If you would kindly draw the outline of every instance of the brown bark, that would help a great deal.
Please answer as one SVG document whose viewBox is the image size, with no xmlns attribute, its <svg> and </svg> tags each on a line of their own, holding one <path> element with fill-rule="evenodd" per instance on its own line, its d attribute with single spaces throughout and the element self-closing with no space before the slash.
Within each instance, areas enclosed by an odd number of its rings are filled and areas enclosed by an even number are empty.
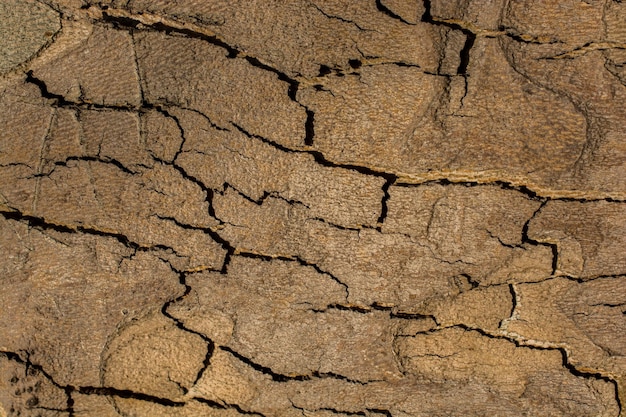
<svg viewBox="0 0 626 417">
<path fill-rule="evenodd" d="M 619 416 L 626 399 L 626 4 L 619 1 L 431 0 L 269 0 L 265 1 L 139 0 L 7 0 L 0 4 L 0 245 L 0 416 L 372 416 Z"/>
</svg>

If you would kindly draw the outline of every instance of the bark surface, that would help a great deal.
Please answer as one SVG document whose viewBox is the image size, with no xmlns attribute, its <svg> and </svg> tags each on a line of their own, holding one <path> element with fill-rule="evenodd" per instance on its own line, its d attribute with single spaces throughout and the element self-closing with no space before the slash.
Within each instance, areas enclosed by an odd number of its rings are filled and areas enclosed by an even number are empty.
<svg viewBox="0 0 626 417">
<path fill-rule="evenodd" d="M 0 9 L 0 416 L 45 417 L 186 416 L 374 417 L 469 416 L 619 416 L 626 399 L 626 3 L 616 0 L 344 0 L 3 0 Z"/>
</svg>

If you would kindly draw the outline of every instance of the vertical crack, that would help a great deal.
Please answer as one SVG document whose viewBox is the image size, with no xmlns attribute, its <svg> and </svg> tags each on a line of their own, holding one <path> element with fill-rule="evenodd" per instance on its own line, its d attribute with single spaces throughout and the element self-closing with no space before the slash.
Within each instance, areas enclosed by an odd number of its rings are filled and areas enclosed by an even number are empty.
<svg viewBox="0 0 626 417">
<path fill-rule="evenodd" d="M 457 74 L 465 76 L 467 75 L 467 71 L 470 61 L 470 53 L 476 39 L 476 35 L 470 31 L 464 30 L 463 31 L 466 36 L 466 40 L 464 45 L 460 52 L 460 62 L 457 70 Z"/>
<path fill-rule="evenodd" d="M 463 27 L 456 23 L 439 20 L 434 18 L 431 11 L 432 5 L 430 0 L 423 0 L 423 4 L 425 10 L 421 18 L 422 22 L 434 25 L 448 27 L 455 30 L 459 30 L 467 37 L 464 45 L 459 54 L 460 62 L 457 71 L 457 75 L 461 75 L 466 76 L 468 67 L 470 62 L 470 52 L 476 40 L 476 34 L 467 28 Z"/>
<path fill-rule="evenodd" d="M 392 175 L 386 177 L 386 182 L 382 185 L 383 196 L 381 202 L 381 213 L 377 221 L 377 230 L 381 233 L 382 225 L 387 217 L 388 211 L 388 201 L 390 198 L 389 190 L 392 185 L 396 182 L 398 176 Z"/>
<path fill-rule="evenodd" d="M 433 20 L 431 12 L 431 6 L 432 8 L 431 0 L 423 0 L 424 12 L 421 18 L 421 21 L 427 23 L 431 23 L 434 21 Z"/>
<path fill-rule="evenodd" d="M 132 28 L 129 33 L 131 39 L 131 43 L 133 55 L 133 59 L 135 67 L 135 70 L 137 78 L 138 87 L 140 95 L 140 103 L 145 104 L 146 102 L 143 88 L 139 62 L 137 54 L 137 50 L 136 43 L 134 35 L 134 31 Z"/>
<path fill-rule="evenodd" d="M 315 133 L 314 124 L 315 113 L 311 110 L 307 108 L 306 111 L 306 115 L 307 117 L 305 123 L 305 135 L 304 144 L 307 146 L 313 146 L 314 137 Z"/>
<path fill-rule="evenodd" d="M 526 222 L 523 226 L 522 231 L 522 243 L 528 243 L 533 245 L 537 245 L 544 246 L 551 248 L 552 255 L 552 259 L 551 268 L 552 268 L 551 275 L 555 275 L 558 269 L 559 259 L 558 245 L 554 243 L 545 242 L 541 242 L 533 239 L 528 236 L 528 232 L 530 223 L 536 216 L 545 206 L 549 200 L 547 199 L 542 202 L 540 206 Z"/>
<path fill-rule="evenodd" d="M 75 391 L 74 387 L 70 386 L 68 386 L 64 388 L 64 390 L 67 397 L 66 406 L 66 408 L 68 413 L 68 417 L 73 417 L 75 416 L 75 412 L 74 407 L 75 402 L 73 398 L 73 392 Z"/>
<path fill-rule="evenodd" d="M 182 330 L 199 336 L 207 345 L 207 352 L 203 361 L 203 365 L 198 372 L 194 380 L 193 385 L 195 385 L 202 377 L 204 373 L 209 367 L 215 348 L 215 343 L 210 338 L 203 334 L 185 326 L 183 322 L 169 313 L 168 310 L 170 306 L 183 300 L 191 291 L 191 286 L 186 282 L 187 272 L 181 271 L 176 271 L 170 263 L 166 261 L 169 265 L 171 269 L 179 274 L 179 283 L 185 287 L 184 293 L 178 297 L 165 303 L 161 309 L 162 314 L 174 322 L 177 327 Z M 186 388 L 181 387 L 185 392 L 186 395 Z"/>
</svg>

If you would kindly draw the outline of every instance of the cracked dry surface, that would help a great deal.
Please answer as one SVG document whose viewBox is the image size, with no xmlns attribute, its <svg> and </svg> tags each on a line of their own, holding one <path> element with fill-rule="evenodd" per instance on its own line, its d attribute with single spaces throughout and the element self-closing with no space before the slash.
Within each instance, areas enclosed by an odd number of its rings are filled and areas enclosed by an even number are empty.
<svg viewBox="0 0 626 417">
<path fill-rule="evenodd" d="M 618 1 L 432 0 L 149 1 L 141 0 L 7 0 L 0 5 L 0 170 L 0 416 L 83 417 L 148 416 L 394 416 L 620 416 L 626 400 L 626 3 Z"/>
</svg>

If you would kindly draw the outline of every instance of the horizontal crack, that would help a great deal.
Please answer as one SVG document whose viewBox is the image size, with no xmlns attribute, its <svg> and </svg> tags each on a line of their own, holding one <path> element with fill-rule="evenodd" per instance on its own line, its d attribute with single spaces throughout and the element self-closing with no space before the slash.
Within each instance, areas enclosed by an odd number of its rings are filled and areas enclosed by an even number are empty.
<svg viewBox="0 0 626 417">
<path fill-rule="evenodd" d="M 361 381 L 352 379 L 343 375 L 332 372 L 324 372 L 314 371 L 307 375 L 297 374 L 282 374 L 275 371 L 268 367 L 255 362 L 249 358 L 239 353 L 233 349 L 227 346 L 220 346 L 219 349 L 229 353 L 240 361 L 244 363 L 260 373 L 267 375 L 275 382 L 302 381 L 308 381 L 314 379 L 335 379 L 344 381 L 352 384 L 365 385 L 373 381 Z"/>
<path fill-rule="evenodd" d="M 409 182 L 399 173 L 399 179 L 392 185 L 400 187 L 418 187 L 431 184 L 448 185 L 459 185 L 469 187 L 474 187 L 495 186 L 507 190 L 513 190 L 521 193 L 527 196 L 527 198 L 538 201 L 546 200 L 579 202 L 588 203 L 602 201 L 614 203 L 626 203 L 626 197 L 622 198 L 618 198 L 609 196 L 602 196 L 576 197 L 564 195 L 560 195 L 556 190 L 552 190 L 555 195 L 550 196 L 535 190 L 528 186 L 516 183 L 512 181 L 488 179 L 484 181 L 477 179 L 473 180 L 449 178 L 445 177 L 430 179 L 425 179 L 421 181 Z"/>
<path fill-rule="evenodd" d="M 161 245 L 146 246 L 130 240 L 128 237 L 121 233 L 105 231 L 91 227 L 76 225 L 66 225 L 47 221 L 43 218 L 25 214 L 18 210 L 13 209 L 5 211 L 0 209 L 0 216 L 9 219 L 28 223 L 31 227 L 43 230 L 52 230 L 64 233 L 82 233 L 97 236 L 113 238 L 125 246 L 134 250 L 138 250 L 143 251 L 159 249 L 168 250 L 173 250 L 173 248 Z"/>
<path fill-rule="evenodd" d="M 573 59 L 584 55 L 590 52 L 594 51 L 598 51 L 616 49 L 626 50 L 626 43 L 622 42 L 612 41 L 605 41 L 603 42 L 589 42 L 581 46 L 570 51 L 565 52 L 555 55 L 551 56 L 547 56 L 539 59 L 551 60 L 568 59 Z"/>
<path fill-rule="evenodd" d="M 299 381 L 303 381 L 312 379 L 310 375 L 287 375 L 278 373 L 274 371 L 270 368 L 257 363 L 248 358 L 227 346 L 220 346 L 219 349 L 220 349 L 231 354 L 231 355 L 252 368 L 257 371 L 266 375 L 270 376 L 272 380 L 276 382 Z"/>
<path fill-rule="evenodd" d="M 505 340 L 513 344 L 518 347 L 523 347 L 538 350 L 554 350 L 559 351 L 562 357 L 562 366 L 566 369 L 573 375 L 584 378 L 591 379 L 600 380 L 613 384 L 615 391 L 615 398 L 619 409 L 621 410 L 620 387 L 616 378 L 606 373 L 599 370 L 583 370 L 576 367 L 570 360 L 570 354 L 566 345 L 556 343 L 533 340 L 516 333 L 510 332 L 504 329 L 499 329 L 495 332 L 476 327 L 460 323 L 445 326 L 438 326 L 433 329 L 417 332 L 412 336 L 398 336 L 401 337 L 413 337 L 419 334 L 433 334 L 448 329 L 455 328 L 470 332 L 475 332 L 487 338 Z"/>
<path fill-rule="evenodd" d="M 239 131 L 248 137 L 257 139 L 277 149 L 290 153 L 300 153 L 312 155 L 315 161 L 319 164 L 323 166 L 335 168 L 342 168 L 358 172 L 365 175 L 375 176 L 387 179 L 389 181 L 395 181 L 396 178 L 395 174 L 377 170 L 363 166 L 357 165 L 336 163 L 326 159 L 322 152 L 311 150 L 292 149 L 261 136 L 252 133 L 246 130 L 241 126 L 231 121 L 230 123 Z"/>
<path fill-rule="evenodd" d="M 213 408 L 220 409 L 232 409 L 236 411 L 241 414 L 248 415 L 253 415 L 262 417 L 266 417 L 264 414 L 256 411 L 252 411 L 246 410 L 237 404 L 221 402 L 214 401 L 199 397 L 193 397 L 192 399 L 199 402 L 207 405 Z"/>
<path fill-rule="evenodd" d="M 626 202 L 626 196 L 616 197 L 612 196 L 592 195 L 585 197 L 580 197 L 580 192 L 569 192 L 562 190 L 546 190 L 540 191 L 534 190 L 529 186 L 510 181 L 489 179 L 483 180 L 479 177 L 480 173 L 466 173 L 465 176 L 477 176 L 476 180 L 457 179 L 445 174 L 430 173 L 428 177 L 437 177 L 432 179 L 424 178 L 418 180 L 420 174 L 411 174 L 399 172 L 391 172 L 376 168 L 360 165 L 339 163 L 330 160 L 320 151 L 308 149 L 292 149 L 261 136 L 251 133 L 238 124 L 231 122 L 232 126 L 248 137 L 257 139 L 285 152 L 310 154 L 316 162 L 322 166 L 352 170 L 364 175 L 375 176 L 386 179 L 389 184 L 407 187 L 433 183 L 438 183 L 443 185 L 454 184 L 464 184 L 468 186 L 487 185 L 496 185 L 502 188 L 516 190 L 534 199 L 543 199 L 586 202 L 601 201 L 620 203 Z M 38 86 L 42 97 L 55 101 L 57 106 L 62 107 L 140 112 L 155 110 L 174 120 L 181 131 L 184 135 L 180 121 L 166 110 L 171 104 L 162 105 L 144 102 L 139 106 L 116 106 L 95 104 L 82 101 L 78 102 L 67 101 L 63 96 L 49 92 L 45 82 L 36 78 L 30 70 L 25 81 Z M 81 159 L 113 164 L 125 172 L 134 174 L 134 171 L 115 160 L 92 157 L 70 157 L 69 159 Z M 207 187 L 200 181 L 186 172 L 177 164 L 157 159 L 158 161 L 172 166 L 180 172 L 184 177 L 200 186 L 205 191 L 212 193 L 211 189 Z M 305 136 L 306 142 L 312 143 L 314 134 L 314 113 L 307 109 L 307 126 L 308 132 Z M 225 127 L 216 125 L 205 115 L 194 109 L 188 109 L 175 105 L 170 106 L 196 112 L 208 119 L 210 124 L 219 130 L 229 130 Z M 384 220 L 384 205 L 379 220 Z M 185 137 L 177 154 L 181 154 Z M 215 218 L 214 210 L 211 214 Z"/>
<path fill-rule="evenodd" d="M 262 413 L 245 410 L 237 404 L 224 403 L 220 403 L 199 397 L 192 397 L 177 401 L 172 399 L 126 389 L 122 389 L 111 387 L 86 386 L 62 385 L 58 383 L 39 365 L 32 363 L 28 357 L 28 351 L 21 354 L 14 352 L 4 351 L 0 351 L 0 357 L 4 357 L 11 361 L 16 362 L 26 367 L 27 371 L 31 369 L 40 374 L 49 381 L 56 387 L 64 391 L 67 396 L 67 405 L 66 409 L 57 411 L 68 412 L 69 417 L 73 416 L 75 412 L 73 408 L 74 402 L 72 395 L 75 393 L 86 395 L 92 395 L 127 399 L 131 399 L 153 403 L 168 407 L 183 407 L 190 401 L 197 401 L 213 408 L 224 409 L 233 409 L 242 414 L 253 415 L 264 417 Z M 44 407 L 35 407 L 41 409 L 47 409 Z M 26 355 L 26 360 L 21 356 Z"/>
</svg>

